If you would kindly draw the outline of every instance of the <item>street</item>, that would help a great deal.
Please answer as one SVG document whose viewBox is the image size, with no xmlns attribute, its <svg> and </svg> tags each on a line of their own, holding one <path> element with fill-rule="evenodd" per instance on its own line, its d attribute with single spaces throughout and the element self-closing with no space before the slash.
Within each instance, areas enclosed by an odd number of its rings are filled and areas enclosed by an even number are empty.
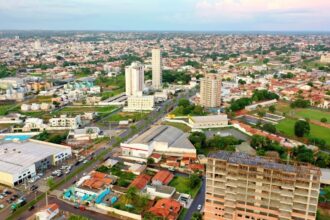
<svg viewBox="0 0 330 220">
<path fill-rule="evenodd" d="M 202 185 L 200 190 L 194 200 L 187 212 L 185 218 L 185 220 L 190 220 L 194 212 L 199 212 L 203 210 L 198 211 L 197 209 L 198 205 L 202 205 L 202 209 L 204 208 L 205 196 L 205 190 L 206 181 L 204 177 L 203 177 L 202 181 Z"/>
</svg>

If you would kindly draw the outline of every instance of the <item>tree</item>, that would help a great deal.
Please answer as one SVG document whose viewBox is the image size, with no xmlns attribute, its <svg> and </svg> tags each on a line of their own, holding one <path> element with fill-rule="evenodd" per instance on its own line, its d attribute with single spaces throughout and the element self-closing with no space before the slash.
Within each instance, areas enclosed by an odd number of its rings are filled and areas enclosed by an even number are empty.
<svg viewBox="0 0 330 220">
<path fill-rule="evenodd" d="M 147 160 L 147 164 L 154 164 L 155 162 L 156 161 L 152 158 L 148 158 Z"/>
<path fill-rule="evenodd" d="M 274 113 L 276 111 L 276 107 L 273 105 L 269 107 L 269 111 L 272 113 Z"/>
<path fill-rule="evenodd" d="M 184 108 L 189 106 L 190 104 L 189 100 L 185 99 L 184 100 L 183 98 L 178 101 L 178 106 L 180 106 L 184 107 Z"/>
<path fill-rule="evenodd" d="M 245 81 L 241 79 L 240 80 L 239 78 L 238 83 L 242 85 L 246 84 L 246 81 Z"/>
<path fill-rule="evenodd" d="M 325 168 L 329 167 L 330 163 L 330 155 L 327 153 L 325 153 L 320 151 L 317 156 L 315 163 L 315 165 L 322 168 Z"/>
<path fill-rule="evenodd" d="M 262 128 L 263 128 L 263 130 L 267 131 L 267 132 L 275 134 L 276 132 L 276 126 L 270 123 L 265 123 Z"/>
<path fill-rule="evenodd" d="M 191 220 L 202 220 L 202 214 L 199 212 L 194 212 L 192 216 Z"/>
<path fill-rule="evenodd" d="M 48 178 L 47 181 L 47 185 L 50 189 L 51 188 L 55 185 L 55 182 L 53 178 L 51 177 L 52 178 Z"/>
<path fill-rule="evenodd" d="M 300 98 L 296 100 L 290 104 L 291 109 L 292 108 L 297 108 L 295 107 L 300 108 L 306 108 L 310 106 L 310 101 L 308 100 L 300 99 Z"/>
<path fill-rule="evenodd" d="M 189 187 L 193 188 L 200 184 L 201 180 L 199 176 L 196 174 L 191 174 L 189 178 Z"/>
<path fill-rule="evenodd" d="M 326 123 L 327 122 L 327 118 L 322 118 L 319 120 L 323 123 Z"/>
<path fill-rule="evenodd" d="M 264 117 L 266 113 L 264 110 L 259 110 L 257 113 L 259 117 Z"/>
<path fill-rule="evenodd" d="M 308 122 L 304 120 L 298 120 L 295 124 L 294 129 L 295 135 L 298 137 L 302 137 L 309 134 L 310 132 L 310 126 Z"/>
<path fill-rule="evenodd" d="M 125 200 L 126 204 L 128 204 L 132 203 L 133 199 L 137 196 L 137 188 L 135 187 L 130 187 L 127 191 L 125 195 Z"/>
</svg>

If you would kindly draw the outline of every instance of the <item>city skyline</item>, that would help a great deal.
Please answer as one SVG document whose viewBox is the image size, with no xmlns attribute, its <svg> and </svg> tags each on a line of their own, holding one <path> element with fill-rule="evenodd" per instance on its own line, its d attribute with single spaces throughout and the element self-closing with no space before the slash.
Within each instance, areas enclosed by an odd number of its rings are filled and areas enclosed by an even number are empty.
<svg viewBox="0 0 330 220">
<path fill-rule="evenodd" d="M 161 0 L 155 1 L 147 0 L 139 1 L 127 0 L 123 1 L 87 0 L 80 1 L 72 0 L 65 1 L 61 0 L 54 1 L 28 0 L 24 1 L 18 0 L 8 1 L 0 0 L 0 29 L 5 30 L 105 30 L 165 31 L 330 31 L 330 16 L 327 12 L 330 8 L 330 2 L 319 0 L 306 0 L 302 1 L 294 0 L 283 1 L 279 0 L 190 0 L 170 1 Z"/>
</svg>

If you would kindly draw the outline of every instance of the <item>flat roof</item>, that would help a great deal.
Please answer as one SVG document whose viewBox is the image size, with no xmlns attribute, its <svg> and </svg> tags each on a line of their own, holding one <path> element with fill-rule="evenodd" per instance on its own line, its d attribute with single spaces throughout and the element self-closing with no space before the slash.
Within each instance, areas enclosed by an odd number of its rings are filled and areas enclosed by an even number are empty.
<svg viewBox="0 0 330 220">
<path fill-rule="evenodd" d="M 196 123 L 214 122 L 222 121 L 224 120 L 228 120 L 228 119 L 226 114 L 220 114 L 216 115 L 200 116 L 191 116 L 191 120 L 192 120 Z"/>
<path fill-rule="evenodd" d="M 293 165 L 289 164 L 281 163 L 274 160 L 257 156 L 252 156 L 245 153 L 238 152 L 218 151 L 219 152 L 209 154 L 209 158 L 224 160 L 230 163 L 240 165 L 240 164 L 252 166 L 258 166 L 263 167 L 269 169 L 278 170 L 288 172 L 301 174 L 304 173 L 309 173 L 313 170 L 320 172 L 319 168 L 316 167 L 306 166 L 302 164 Z"/>
<path fill-rule="evenodd" d="M 64 146 L 41 141 L 32 140 L 28 140 L 23 142 L 4 142 L 0 143 L 0 172 L 15 174 L 25 169 L 35 163 L 49 156 L 63 152 L 64 149 L 69 147 Z"/>
<path fill-rule="evenodd" d="M 179 129 L 171 126 L 163 125 L 159 125 L 161 126 L 156 126 L 152 127 L 142 134 L 132 139 L 127 142 L 129 144 L 145 144 L 149 145 L 153 142 L 164 142 L 168 143 L 168 146 L 171 147 L 184 148 L 191 149 L 195 149 L 195 148 L 189 140 L 188 138 L 188 134 L 186 134 Z"/>
</svg>

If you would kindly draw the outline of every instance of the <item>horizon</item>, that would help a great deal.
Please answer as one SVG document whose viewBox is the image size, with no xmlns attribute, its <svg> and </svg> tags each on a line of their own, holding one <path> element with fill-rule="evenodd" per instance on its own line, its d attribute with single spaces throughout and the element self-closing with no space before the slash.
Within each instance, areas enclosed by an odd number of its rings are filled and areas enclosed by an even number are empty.
<svg viewBox="0 0 330 220">
<path fill-rule="evenodd" d="M 118 1 L 114 0 L 58 0 L 54 1 L 34 0 L 14 0 L 10 1 L 0 0 L 0 30 L 44 30 L 67 31 L 161 31 L 226 32 L 237 31 L 288 32 L 330 32 L 330 2 L 322 0 L 289 0 L 285 1 L 279 0 L 159 0 L 143 0 L 139 1 L 129 0 Z"/>
</svg>

